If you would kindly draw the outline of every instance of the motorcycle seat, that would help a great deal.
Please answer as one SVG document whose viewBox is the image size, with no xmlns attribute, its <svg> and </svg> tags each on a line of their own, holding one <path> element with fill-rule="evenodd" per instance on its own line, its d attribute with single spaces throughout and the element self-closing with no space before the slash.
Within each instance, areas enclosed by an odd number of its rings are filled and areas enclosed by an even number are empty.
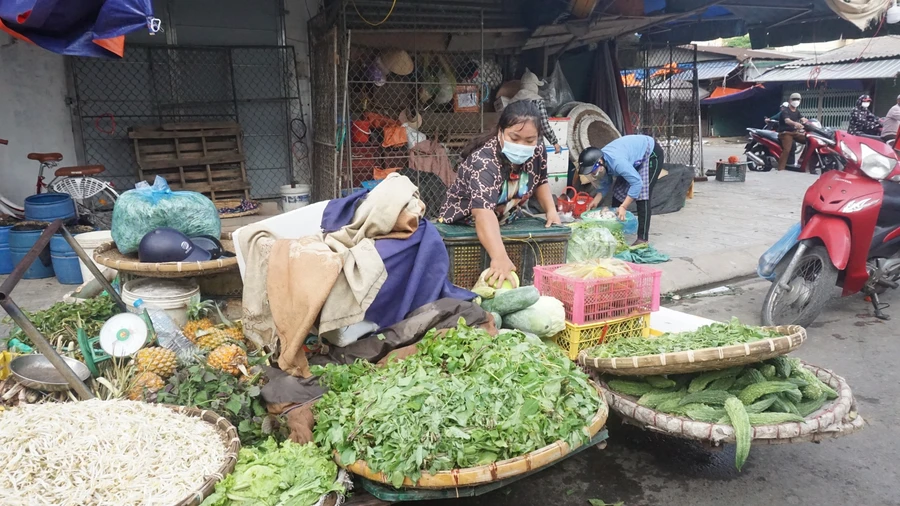
<svg viewBox="0 0 900 506">
<path fill-rule="evenodd" d="M 756 135 L 776 141 L 778 140 L 778 133 L 774 131 L 768 130 L 764 130 L 760 129 L 753 132 Z"/>
</svg>

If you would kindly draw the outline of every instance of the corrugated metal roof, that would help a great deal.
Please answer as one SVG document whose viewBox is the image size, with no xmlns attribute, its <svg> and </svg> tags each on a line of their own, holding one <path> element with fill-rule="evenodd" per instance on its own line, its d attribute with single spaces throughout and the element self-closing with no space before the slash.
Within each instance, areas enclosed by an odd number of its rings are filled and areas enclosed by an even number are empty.
<svg viewBox="0 0 900 506">
<path fill-rule="evenodd" d="M 900 57 L 900 36 L 891 35 L 867 39 L 862 39 L 840 48 L 829 51 L 813 57 L 808 57 L 798 61 L 791 62 L 786 65 L 795 66 L 810 66 L 839 63 L 875 60 Z"/>
<path fill-rule="evenodd" d="M 739 62 L 735 60 L 728 60 L 726 61 L 715 61 L 699 62 L 696 64 L 697 74 L 697 79 L 700 81 L 715 79 L 722 79 L 726 77 L 739 66 Z M 692 72 L 688 71 L 676 75 L 676 79 L 688 80 L 693 78 Z M 691 68 L 689 64 L 688 69 Z"/>
<path fill-rule="evenodd" d="M 820 65 L 818 75 L 814 74 L 815 67 L 805 66 L 787 65 L 775 68 L 753 79 L 756 82 L 777 82 L 806 81 L 812 79 L 820 81 L 835 80 L 864 79 L 893 78 L 900 74 L 900 59 L 886 59 L 874 61 L 862 61 L 855 63 L 842 63 L 826 65 Z"/>
</svg>

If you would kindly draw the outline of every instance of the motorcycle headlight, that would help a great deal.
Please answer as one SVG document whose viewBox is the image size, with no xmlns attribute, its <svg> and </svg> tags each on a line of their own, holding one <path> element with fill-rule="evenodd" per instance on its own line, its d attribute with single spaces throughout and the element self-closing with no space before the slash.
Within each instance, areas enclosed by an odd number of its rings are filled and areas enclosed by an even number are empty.
<svg viewBox="0 0 900 506">
<path fill-rule="evenodd" d="M 857 164 L 859 161 L 855 153 L 843 142 L 841 142 L 840 147 L 842 155 L 847 159 Z"/>
<path fill-rule="evenodd" d="M 866 145 L 861 143 L 861 159 L 860 167 L 862 171 L 870 177 L 876 180 L 882 180 L 888 176 L 896 164 L 896 160 L 878 153 Z"/>
</svg>

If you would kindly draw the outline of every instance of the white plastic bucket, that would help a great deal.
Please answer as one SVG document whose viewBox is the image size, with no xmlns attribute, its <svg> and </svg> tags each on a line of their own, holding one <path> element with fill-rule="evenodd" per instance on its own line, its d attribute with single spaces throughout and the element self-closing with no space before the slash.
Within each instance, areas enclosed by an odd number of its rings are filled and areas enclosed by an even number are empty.
<svg viewBox="0 0 900 506">
<path fill-rule="evenodd" d="M 184 327 L 188 320 L 187 314 L 188 306 L 193 303 L 200 302 L 200 292 L 199 287 L 195 282 L 187 280 L 159 279 L 155 278 L 141 278 L 124 283 L 121 295 L 129 311 L 139 315 L 142 311 L 134 307 L 134 303 L 137 299 L 141 299 L 146 307 L 164 310 L 179 327 Z"/>
<path fill-rule="evenodd" d="M 89 258 L 93 259 L 93 254 L 95 249 L 102 244 L 112 241 L 111 231 L 107 230 L 102 231 L 88 232 L 74 236 L 76 241 L 82 247 Z M 84 261 L 79 258 L 79 263 L 83 280 L 87 282 L 94 278 Z M 101 272 L 109 269 L 95 263 Z"/>
<path fill-rule="evenodd" d="M 287 212 L 307 206 L 310 202 L 310 185 L 299 184 L 292 188 L 291 185 L 284 185 L 280 187 L 282 210 L 283 212 Z"/>
</svg>

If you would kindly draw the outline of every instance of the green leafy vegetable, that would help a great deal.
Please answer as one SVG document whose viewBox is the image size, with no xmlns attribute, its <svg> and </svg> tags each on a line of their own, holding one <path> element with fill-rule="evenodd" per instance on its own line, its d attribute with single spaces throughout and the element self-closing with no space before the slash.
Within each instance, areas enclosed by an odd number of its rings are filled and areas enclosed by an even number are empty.
<svg viewBox="0 0 900 506">
<path fill-rule="evenodd" d="M 261 373 L 248 378 L 240 379 L 229 374 L 207 366 L 201 363 L 180 370 L 168 380 L 167 385 L 157 393 L 148 395 L 147 401 L 186 406 L 191 406 L 213 411 L 229 420 L 236 427 L 242 444 L 250 445 L 264 441 L 271 436 L 283 441 L 287 437 L 288 429 L 281 419 L 269 414 L 262 399 L 259 383 L 263 378 Z M 254 357 L 249 357 L 251 368 L 265 362 L 266 356 Z"/>
<path fill-rule="evenodd" d="M 107 320 L 121 311 L 111 297 L 106 294 L 77 303 L 58 302 L 47 309 L 34 312 L 25 312 L 37 329 L 55 346 L 67 349 L 71 347 L 67 344 L 76 342 L 75 331 L 81 325 L 89 337 L 94 337 L 98 335 L 102 326 Z M 14 325 L 8 335 L 8 339 L 17 339 L 27 345 L 33 346 L 32 342 L 20 327 Z M 11 318 L 7 317 L 2 320 L 6 324 L 12 323 Z M 75 344 L 73 349 L 78 349 Z"/>
<path fill-rule="evenodd" d="M 601 400 L 585 374 L 558 349 L 527 339 L 519 332 L 502 333 L 494 338 L 482 330 L 467 327 L 461 323 L 442 337 L 431 330 L 418 345 L 418 353 L 402 361 L 394 361 L 380 368 L 361 362 L 348 366 L 331 365 L 313 370 L 330 389 L 315 405 L 316 416 L 315 439 L 319 445 L 338 454 L 342 463 L 364 460 L 373 471 L 385 473 L 398 488 L 406 477 L 416 481 L 422 474 L 481 465 L 522 455 L 559 440 L 566 440 L 573 449 L 589 440 L 585 427 L 598 410 Z"/>
<path fill-rule="evenodd" d="M 743 325 L 734 317 L 729 323 L 715 323 L 700 328 L 694 331 L 677 333 L 668 333 L 655 338 L 644 338 L 640 337 L 619 339 L 597 346 L 589 351 L 590 356 L 601 358 L 609 358 L 651 355 L 725 346 L 747 343 L 781 335 L 776 332 L 759 327 Z"/>
<path fill-rule="evenodd" d="M 287 440 L 280 445 L 270 438 L 256 447 L 241 448 L 234 472 L 216 484 L 215 492 L 205 499 L 201 506 L 227 506 L 244 504 L 258 506 L 309 506 L 316 503 L 322 495 L 332 492 L 344 492 L 344 488 L 336 480 L 338 472 L 336 465 L 326 453 L 311 443 L 300 445 Z"/>
</svg>

